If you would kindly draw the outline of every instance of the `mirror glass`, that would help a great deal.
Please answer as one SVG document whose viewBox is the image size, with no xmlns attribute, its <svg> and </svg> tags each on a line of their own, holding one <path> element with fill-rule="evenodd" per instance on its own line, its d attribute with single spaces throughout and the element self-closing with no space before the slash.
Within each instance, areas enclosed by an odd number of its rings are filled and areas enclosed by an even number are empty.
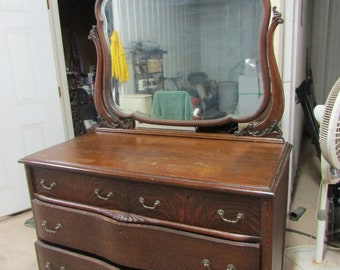
<svg viewBox="0 0 340 270">
<path fill-rule="evenodd" d="M 134 114 L 153 119 L 182 121 L 219 119 L 231 115 L 236 118 L 251 115 L 260 107 L 263 95 L 259 41 L 263 17 L 262 0 L 105 0 L 102 4 L 103 25 L 108 54 L 112 104 L 123 114 L 130 115 Z"/>
</svg>

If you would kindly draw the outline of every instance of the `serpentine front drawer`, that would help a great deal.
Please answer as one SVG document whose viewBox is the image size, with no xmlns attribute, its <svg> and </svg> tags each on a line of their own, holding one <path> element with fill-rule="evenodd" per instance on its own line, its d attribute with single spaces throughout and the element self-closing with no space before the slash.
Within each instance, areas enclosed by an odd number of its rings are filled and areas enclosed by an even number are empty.
<svg viewBox="0 0 340 270">
<path fill-rule="evenodd" d="M 230 241 L 186 232 L 154 226 L 124 223 L 115 221 L 109 218 L 100 215 L 65 207 L 50 204 L 34 199 L 32 203 L 38 236 L 40 240 L 85 252 L 125 266 L 140 269 L 155 269 L 159 270 L 178 269 L 210 269 L 255 270 L 259 269 L 260 251 L 260 244 Z"/>
<path fill-rule="evenodd" d="M 38 261 L 39 269 L 52 270 L 83 270 L 87 269 L 96 270 L 118 270 L 120 269 L 100 260 L 82 254 L 52 246 L 44 243 L 40 241 L 36 241 L 35 246 Z"/>
</svg>

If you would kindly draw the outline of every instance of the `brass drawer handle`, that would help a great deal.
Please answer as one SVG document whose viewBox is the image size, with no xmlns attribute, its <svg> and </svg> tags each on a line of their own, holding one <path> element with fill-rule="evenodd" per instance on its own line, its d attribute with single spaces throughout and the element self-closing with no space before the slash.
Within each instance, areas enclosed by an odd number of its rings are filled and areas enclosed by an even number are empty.
<svg viewBox="0 0 340 270">
<path fill-rule="evenodd" d="M 110 192 L 105 196 L 107 197 L 104 197 L 99 194 L 100 190 L 99 189 L 95 189 L 95 191 L 94 191 L 98 198 L 102 200 L 107 200 L 114 195 L 112 194 L 114 193 Z"/>
<path fill-rule="evenodd" d="M 206 269 L 211 270 L 210 266 L 211 264 L 210 260 L 206 259 L 203 259 L 202 262 L 203 265 Z"/>
<path fill-rule="evenodd" d="M 144 208 L 153 210 L 154 209 L 160 205 L 162 203 L 158 200 L 155 201 L 153 206 L 148 206 L 144 204 L 145 200 L 142 196 L 141 198 L 140 196 L 139 201 L 142 205 Z"/>
<path fill-rule="evenodd" d="M 225 210 L 219 209 L 218 208 L 217 213 L 221 218 L 222 220 L 226 222 L 235 224 L 236 223 L 240 220 L 244 218 L 244 215 L 242 213 L 238 213 L 235 220 L 226 219 L 224 216 L 225 212 L 223 211 Z"/>
<path fill-rule="evenodd" d="M 51 183 L 50 186 L 45 186 L 45 181 L 46 180 L 42 179 L 40 181 L 41 186 L 45 189 L 47 190 L 51 190 L 56 187 L 56 183 L 54 182 Z"/>
<path fill-rule="evenodd" d="M 51 263 L 50 262 L 46 262 L 45 264 L 45 268 L 49 270 L 52 270 Z M 59 270 L 65 270 L 65 268 L 66 267 L 63 266 L 59 267 Z"/>
<path fill-rule="evenodd" d="M 211 267 L 211 263 L 209 259 L 203 259 L 202 262 L 203 265 L 206 269 L 211 270 L 210 265 Z M 237 270 L 237 268 L 232 264 L 228 264 L 226 268 L 226 270 Z"/>
<path fill-rule="evenodd" d="M 47 228 L 47 221 L 43 220 L 42 224 L 41 224 L 44 228 L 46 232 L 55 234 L 58 231 L 62 229 L 62 225 L 60 223 L 56 224 L 56 227 L 55 225 L 54 230 L 50 229 Z"/>
</svg>

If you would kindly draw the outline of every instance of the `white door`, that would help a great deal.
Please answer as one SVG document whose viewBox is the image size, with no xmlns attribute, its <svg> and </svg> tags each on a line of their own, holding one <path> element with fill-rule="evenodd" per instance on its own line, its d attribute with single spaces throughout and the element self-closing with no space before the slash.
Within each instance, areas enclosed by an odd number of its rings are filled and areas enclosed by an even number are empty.
<svg viewBox="0 0 340 270">
<path fill-rule="evenodd" d="M 6 215 L 30 208 L 29 196 L 23 164 L 18 164 L 18 160 L 26 155 L 47 147 L 65 141 L 65 135 L 59 98 L 55 64 L 53 53 L 46 0 L 0 0 L 0 79 L 0 192 L 0 216 Z"/>
</svg>

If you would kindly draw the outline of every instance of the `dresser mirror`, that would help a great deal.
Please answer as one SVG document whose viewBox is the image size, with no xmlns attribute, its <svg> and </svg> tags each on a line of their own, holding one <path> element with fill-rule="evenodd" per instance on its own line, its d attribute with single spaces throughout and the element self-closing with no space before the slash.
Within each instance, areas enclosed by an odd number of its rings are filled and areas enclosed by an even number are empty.
<svg viewBox="0 0 340 270">
<path fill-rule="evenodd" d="M 277 132 L 283 109 L 283 91 L 275 60 L 272 41 L 275 28 L 282 20 L 280 14 L 274 9 L 272 22 L 270 25 L 271 9 L 270 0 L 148 0 L 144 1 L 134 0 L 97 0 L 95 9 L 97 24 L 90 35 L 96 46 L 98 59 L 95 95 L 96 108 L 103 126 L 130 128 L 135 126 L 135 121 L 151 124 L 197 127 L 219 126 L 231 123 L 250 123 L 244 132 L 251 135 L 264 136 L 273 131 Z"/>
</svg>

